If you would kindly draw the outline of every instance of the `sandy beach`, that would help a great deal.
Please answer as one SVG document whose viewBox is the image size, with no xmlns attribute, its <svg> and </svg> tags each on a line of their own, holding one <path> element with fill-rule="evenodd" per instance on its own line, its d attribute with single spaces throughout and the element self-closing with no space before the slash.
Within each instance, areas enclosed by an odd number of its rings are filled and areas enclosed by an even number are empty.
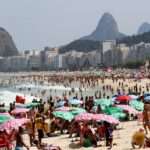
<svg viewBox="0 0 150 150">
<path fill-rule="evenodd" d="M 119 126 L 121 128 L 119 129 L 114 131 L 114 143 L 117 144 L 113 146 L 112 150 L 132 150 L 131 141 L 133 133 L 138 130 L 138 129 L 142 127 L 142 126 L 141 122 L 133 121 L 129 121 L 127 122 L 121 122 Z M 96 148 L 92 147 L 88 148 L 80 147 L 78 143 L 79 142 L 72 141 L 72 138 L 68 138 L 68 135 L 59 135 L 59 136 L 47 138 L 45 138 L 42 140 L 44 143 L 53 144 L 61 147 L 62 149 L 63 150 L 76 150 L 74 149 L 83 150 L 107 150 L 107 148 L 104 141 L 100 142 L 99 145 L 102 145 Z M 37 148 L 33 147 L 32 146 L 31 150 L 37 150 Z M 27 136 L 26 135 L 26 140 L 27 144 L 29 142 Z M 148 147 L 147 150 L 149 149 Z M 75 139 L 74 137 L 73 139 Z"/>
<path fill-rule="evenodd" d="M 133 92 L 135 87 L 137 87 L 138 91 L 140 88 L 140 94 L 143 94 L 143 92 L 149 92 L 150 83 L 149 79 L 145 78 L 138 80 L 134 78 L 123 79 L 123 78 L 113 81 L 112 78 L 105 78 L 104 83 L 101 78 L 94 80 L 90 79 L 85 82 L 83 77 L 83 82 L 82 80 L 82 76 L 80 80 L 76 79 L 69 82 L 68 78 L 72 77 L 72 73 L 63 80 L 58 81 L 57 78 L 59 79 L 59 75 L 54 82 L 51 78 L 49 82 L 47 77 L 41 76 L 37 78 L 33 76 L 32 78 L 29 76 L 21 78 L 22 77 L 18 76 L 12 79 L 11 76 L 6 79 L 2 80 L 2 83 L 6 82 L 6 85 L 10 85 L 8 84 L 11 83 L 9 89 L 6 87 L 7 88 L 3 88 L 7 90 L 14 89 L 10 92 L 19 92 L 25 95 L 31 95 L 35 96 L 40 97 L 45 101 L 49 100 L 50 94 L 54 99 L 54 103 L 58 100 L 54 97 L 60 97 L 60 99 L 64 97 L 63 96 L 64 92 L 68 98 L 70 98 L 76 95 L 79 97 L 83 96 L 84 98 L 87 96 L 95 96 L 95 93 L 100 90 L 102 98 L 106 93 L 105 97 L 107 96 L 111 97 L 118 92 L 118 88 L 123 94 L 123 92 L 127 94 L 130 88 Z M 132 150 L 131 141 L 133 134 L 141 128 L 143 128 L 142 122 L 138 122 L 138 120 L 133 120 L 135 121 L 126 121 L 120 122 L 119 126 L 117 126 L 117 130 L 114 130 L 113 135 L 113 150 Z M 94 147 L 85 148 L 80 146 L 79 143 L 79 137 L 77 138 L 69 138 L 69 134 L 62 134 L 61 135 L 59 131 L 54 134 L 58 134 L 56 136 L 48 137 L 44 137 L 42 140 L 43 143 L 51 144 L 57 146 L 61 146 L 59 147 L 63 150 L 72 150 L 76 149 L 81 150 L 104 150 L 109 148 L 105 146 L 105 140 L 103 141 L 98 142 L 98 146 L 96 148 Z M 28 146 L 29 144 L 29 139 L 28 135 L 24 135 L 25 142 Z M 30 147 L 31 150 L 37 150 L 37 148 L 35 147 Z M 113 92 L 108 88 L 107 90 L 107 86 L 113 88 Z M 75 92 L 71 92 L 72 91 L 73 87 L 75 90 Z M 78 89 L 82 88 L 82 92 Z M 14 100 L 11 102 L 15 101 L 15 96 L 14 95 Z M 64 78 L 63 74 L 61 78 Z M 44 94 L 41 93 L 44 91 Z M 70 91 L 71 93 L 69 96 Z M 43 81 L 43 83 L 40 82 Z M 148 136 L 149 138 L 149 133 Z"/>
</svg>

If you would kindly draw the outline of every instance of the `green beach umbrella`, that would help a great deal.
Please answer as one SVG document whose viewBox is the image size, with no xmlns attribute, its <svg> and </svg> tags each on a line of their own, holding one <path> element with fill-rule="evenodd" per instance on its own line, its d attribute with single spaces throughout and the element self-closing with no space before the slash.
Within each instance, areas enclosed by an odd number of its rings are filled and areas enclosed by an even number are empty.
<svg viewBox="0 0 150 150">
<path fill-rule="evenodd" d="M 36 107 L 41 104 L 37 102 L 30 102 L 32 103 L 28 103 L 25 105 L 27 109 L 28 108 Z"/>
<path fill-rule="evenodd" d="M 65 112 L 59 111 L 55 111 L 54 113 L 53 111 L 53 115 L 58 118 L 65 119 L 63 120 L 71 121 L 74 117 L 71 112 Z"/>
<path fill-rule="evenodd" d="M 8 115 L 0 115 L 0 124 L 1 124 L 10 120 L 11 118 L 12 120 L 12 117 Z"/>
<path fill-rule="evenodd" d="M 96 99 L 94 102 L 95 107 L 96 106 L 100 105 L 103 111 L 106 107 L 107 107 L 111 106 L 113 103 L 111 99 Z"/>
<path fill-rule="evenodd" d="M 72 108 L 70 111 L 73 116 L 75 116 L 79 114 L 87 112 L 86 111 L 86 110 L 82 108 Z"/>
<path fill-rule="evenodd" d="M 140 101 L 135 100 L 130 102 L 130 106 L 139 111 L 143 111 L 144 109 L 144 103 Z"/>
<path fill-rule="evenodd" d="M 116 118 L 117 119 L 122 120 L 126 118 L 126 114 L 124 112 L 123 114 L 123 109 L 118 107 L 108 107 L 103 111 L 108 115 L 110 115 Z"/>
<path fill-rule="evenodd" d="M 120 120 L 124 120 L 126 118 L 126 114 L 124 113 L 119 113 L 121 112 L 117 113 L 114 113 L 110 116 L 112 116 L 117 119 Z"/>
</svg>

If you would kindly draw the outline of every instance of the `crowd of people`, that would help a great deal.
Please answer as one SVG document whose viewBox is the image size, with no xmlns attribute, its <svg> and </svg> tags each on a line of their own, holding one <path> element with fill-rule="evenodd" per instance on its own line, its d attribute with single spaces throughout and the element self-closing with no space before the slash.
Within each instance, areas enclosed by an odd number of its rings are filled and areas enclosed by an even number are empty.
<svg viewBox="0 0 150 150">
<path fill-rule="evenodd" d="M 29 111 L 23 114 L 19 114 L 15 115 L 11 112 L 17 108 L 16 102 L 10 103 L 9 114 L 16 118 L 26 117 L 30 120 L 16 130 L 12 130 L 9 134 L 4 131 L 0 131 L 0 143 L 3 136 L 7 138 L 3 139 L 8 142 L 7 146 L 13 145 L 14 140 L 16 144 L 16 150 L 22 150 L 24 146 L 28 149 L 33 146 L 35 146 L 39 149 L 46 149 L 60 150 L 61 148 L 57 146 L 51 145 L 47 145 L 42 142 L 43 138 L 49 138 L 53 136 L 64 134 L 68 134 L 68 138 L 74 138 L 78 141 L 81 146 L 88 147 L 92 146 L 94 147 L 98 147 L 100 142 L 105 140 L 106 145 L 110 150 L 115 144 L 113 138 L 113 131 L 117 129 L 117 124 L 113 124 L 107 121 L 102 121 L 98 122 L 90 120 L 82 121 L 76 121 L 74 118 L 70 121 L 55 116 L 54 113 L 59 107 L 67 108 L 72 107 L 85 109 L 86 113 L 105 114 L 100 104 L 97 106 L 95 111 L 93 111 L 94 103 L 95 99 L 102 99 L 108 100 L 114 96 L 123 95 L 135 95 L 139 97 L 139 101 L 143 102 L 145 93 L 149 93 L 150 87 L 150 82 L 144 78 L 138 77 L 132 72 L 130 72 L 127 74 L 121 72 L 117 73 L 112 73 L 108 74 L 98 75 L 91 73 L 90 74 L 74 73 L 66 74 L 62 73 L 58 74 L 36 75 L 26 75 L 14 76 L 9 79 L 2 80 L 0 85 L 13 85 L 14 88 L 18 84 L 25 84 L 25 83 L 45 85 L 62 85 L 65 87 L 70 87 L 71 90 L 66 91 L 64 90 L 61 94 L 63 95 L 57 95 L 57 89 L 47 89 L 37 90 L 35 96 L 40 97 L 40 101 L 33 100 L 33 103 L 39 103 L 35 106 L 31 107 Z M 140 129 L 135 133 L 133 133 L 131 144 L 134 149 L 137 144 L 140 148 L 143 147 L 149 147 L 150 139 L 147 137 L 148 129 L 150 130 L 150 116 L 149 112 L 150 108 L 148 103 L 144 104 L 143 119 L 143 126 L 144 130 Z M 72 106 L 69 102 L 70 98 L 82 101 L 76 106 Z M 29 135 L 30 145 L 27 145 L 22 136 L 24 134 Z M 26 90 L 32 95 L 34 95 L 32 88 L 23 89 L 25 88 L 19 88 L 20 93 Z M 1 107 L 5 107 L 5 104 L 1 104 Z M 65 103 L 59 105 L 62 101 Z M 129 103 L 125 103 L 125 105 L 129 105 Z M 78 90 L 75 90 L 77 86 Z"/>
</svg>

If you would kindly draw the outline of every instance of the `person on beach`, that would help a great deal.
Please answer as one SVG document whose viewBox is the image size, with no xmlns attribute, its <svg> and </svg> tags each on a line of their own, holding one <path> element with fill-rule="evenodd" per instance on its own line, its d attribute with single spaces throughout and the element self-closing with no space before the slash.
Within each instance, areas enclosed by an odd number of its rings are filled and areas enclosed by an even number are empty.
<svg viewBox="0 0 150 150">
<path fill-rule="evenodd" d="M 44 122 L 42 117 L 41 114 L 37 114 L 36 118 L 35 119 L 35 124 L 38 134 L 38 138 L 40 145 L 42 141 L 42 139 L 44 136 Z"/>
<path fill-rule="evenodd" d="M 23 140 L 22 133 L 23 135 L 23 128 L 21 127 L 19 127 L 19 129 L 16 135 L 16 146 L 15 150 L 24 150 L 24 148 L 25 146 L 27 150 L 29 150 L 29 148 L 25 143 Z"/>
<path fill-rule="evenodd" d="M 106 146 L 107 146 L 111 149 L 112 148 L 113 140 L 113 128 L 111 124 L 107 122 L 104 122 L 105 130 Z"/>
<path fill-rule="evenodd" d="M 139 129 L 139 131 L 137 131 L 133 134 L 132 139 L 132 140 L 131 144 L 133 149 L 135 149 L 137 145 L 139 149 L 144 147 L 145 137 L 144 129 Z"/>
<path fill-rule="evenodd" d="M 150 104 L 144 104 L 143 117 L 143 126 L 147 135 L 148 132 L 147 127 L 150 131 Z"/>
</svg>

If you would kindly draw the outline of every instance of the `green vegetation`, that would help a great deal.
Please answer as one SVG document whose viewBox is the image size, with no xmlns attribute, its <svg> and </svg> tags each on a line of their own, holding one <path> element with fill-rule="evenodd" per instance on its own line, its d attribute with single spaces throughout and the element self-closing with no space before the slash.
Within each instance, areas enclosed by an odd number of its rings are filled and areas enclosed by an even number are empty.
<svg viewBox="0 0 150 150">
<path fill-rule="evenodd" d="M 63 53 L 68 52 L 74 50 L 78 51 L 79 52 L 87 52 L 92 51 L 98 49 L 99 49 L 100 45 L 100 42 L 96 41 L 88 40 L 76 40 L 67 45 L 60 48 L 60 53 Z"/>
<path fill-rule="evenodd" d="M 129 46 L 133 46 L 131 45 L 137 44 L 141 42 L 150 43 L 150 32 L 146 32 L 148 33 L 144 33 L 139 35 L 128 36 L 124 38 L 120 39 L 117 40 L 117 42 L 118 44 L 123 43 L 128 45 Z"/>
<path fill-rule="evenodd" d="M 138 68 L 143 65 L 144 65 L 144 61 L 140 61 L 136 60 L 138 61 L 134 60 L 132 61 L 127 62 L 124 66 L 123 64 L 123 67 L 128 68 L 129 68 L 133 69 Z"/>
</svg>

